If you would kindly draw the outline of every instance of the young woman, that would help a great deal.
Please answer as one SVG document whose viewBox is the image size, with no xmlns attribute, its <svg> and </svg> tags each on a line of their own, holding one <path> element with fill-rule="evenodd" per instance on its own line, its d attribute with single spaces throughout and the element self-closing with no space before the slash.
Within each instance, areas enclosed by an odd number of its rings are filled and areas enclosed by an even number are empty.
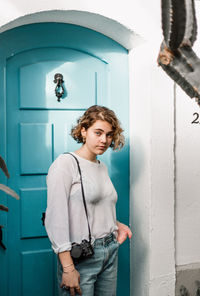
<svg viewBox="0 0 200 296">
<path fill-rule="evenodd" d="M 47 183 L 48 199 L 45 223 L 46 229 L 54 251 L 58 256 L 58 278 L 60 286 L 59 291 L 59 295 L 108 296 L 116 296 L 117 262 L 118 246 L 124 242 L 127 237 L 131 238 L 132 234 L 129 228 L 116 220 L 116 213 L 115 206 L 117 199 L 117 194 L 113 185 L 108 175 L 107 169 L 104 163 L 97 160 L 97 155 L 101 155 L 110 147 L 114 150 L 121 148 L 124 144 L 124 140 L 123 131 L 117 118 L 113 111 L 105 107 L 95 105 L 86 110 L 81 118 L 77 121 L 77 125 L 71 130 L 71 135 L 78 143 L 82 143 L 81 148 L 70 154 L 62 154 L 54 161 L 49 170 L 47 178 Z M 75 264 L 71 256 L 70 252 L 73 242 L 80 244 L 84 238 L 88 241 L 88 223 L 91 230 L 92 239 L 91 243 L 94 249 L 94 255 Z M 78 160 L 81 171 L 88 215 L 88 221 L 87 220 L 82 195 L 80 175 L 77 164 L 76 159 Z"/>
</svg>

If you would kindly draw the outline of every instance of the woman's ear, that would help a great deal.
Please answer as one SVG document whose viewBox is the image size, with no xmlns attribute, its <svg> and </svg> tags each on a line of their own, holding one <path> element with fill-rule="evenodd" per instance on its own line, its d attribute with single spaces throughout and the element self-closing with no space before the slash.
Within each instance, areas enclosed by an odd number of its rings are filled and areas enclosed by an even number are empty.
<svg viewBox="0 0 200 296">
<path fill-rule="evenodd" d="M 86 138 L 86 131 L 85 127 L 82 127 L 81 132 L 81 136 L 82 134 L 83 139 Z"/>
</svg>

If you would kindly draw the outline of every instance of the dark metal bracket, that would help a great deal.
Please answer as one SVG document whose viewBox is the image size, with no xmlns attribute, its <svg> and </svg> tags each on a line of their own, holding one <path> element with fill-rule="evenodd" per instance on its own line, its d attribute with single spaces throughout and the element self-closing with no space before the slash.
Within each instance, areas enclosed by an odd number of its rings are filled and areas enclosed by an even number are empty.
<svg viewBox="0 0 200 296">
<path fill-rule="evenodd" d="M 45 217 L 46 215 L 44 211 L 42 214 L 42 219 L 41 217 L 42 223 L 43 227 L 45 224 Z"/>
</svg>

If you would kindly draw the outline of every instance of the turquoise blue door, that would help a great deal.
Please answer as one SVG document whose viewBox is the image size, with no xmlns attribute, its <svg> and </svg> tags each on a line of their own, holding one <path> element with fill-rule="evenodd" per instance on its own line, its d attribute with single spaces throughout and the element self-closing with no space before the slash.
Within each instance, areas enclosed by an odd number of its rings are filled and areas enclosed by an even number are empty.
<svg viewBox="0 0 200 296">
<path fill-rule="evenodd" d="M 48 169 L 52 162 L 61 152 L 77 150 L 77 145 L 70 136 L 70 129 L 80 115 L 90 106 L 96 104 L 108 106 L 116 111 L 128 135 L 128 95 L 127 72 L 127 54 L 126 50 L 113 41 L 96 32 L 76 26 L 60 24 L 36 24 L 38 25 L 25 26 L 3 34 L 1 38 L 7 41 L 7 50 L 2 50 L 2 62 L 5 72 L 5 124 L 5 139 L 5 156 L 11 176 L 8 185 L 16 190 L 20 196 L 20 202 L 8 197 L 7 202 L 9 209 L 4 230 L 4 241 L 7 251 L 0 250 L 0 259 L 3 258 L 5 274 L 2 278 L 2 295 L 31 296 L 56 295 L 56 261 L 48 239 L 41 219 L 46 207 L 46 177 Z M 118 219 L 127 224 L 129 220 L 129 147 L 127 138 L 126 147 L 119 153 L 108 152 L 102 157 L 108 166 L 112 180 L 119 194 L 117 210 Z M 124 294 L 129 296 L 129 246 L 127 241 L 120 249 L 119 262 L 118 296 Z M 54 77 L 55 73 L 62 73 L 64 81 L 64 94 L 59 103 L 55 94 L 55 88 Z M 62 32 L 63 36 L 56 36 L 57 32 Z"/>
</svg>

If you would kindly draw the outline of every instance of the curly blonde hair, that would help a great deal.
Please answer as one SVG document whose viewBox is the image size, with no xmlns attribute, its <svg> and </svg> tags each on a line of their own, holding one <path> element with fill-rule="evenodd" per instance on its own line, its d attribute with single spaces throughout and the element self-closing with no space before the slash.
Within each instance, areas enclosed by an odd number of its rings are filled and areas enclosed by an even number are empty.
<svg viewBox="0 0 200 296">
<path fill-rule="evenodd" d="M 104 106 L 92 105 L 94 106 L 89 107 L 85 112 L 77 121 L 77 125 L 71 128 L 71 136 L 79 143 L 84 143 L 84 140 L 81 133 L 82 128 L 85 128 L 86 130 L 90 127 L 98 120 L 106 121 L 110 124 L 111 124 L 113 132 L 113 137 L 112 142 L 110 146 L 113 150 L 121 149 L 124 145 L 125 143 L 125 139 L 123 134 L 123 130 L 120 125 L 120 123 L 114 112 L 108 108 Z"/>
</svg>

